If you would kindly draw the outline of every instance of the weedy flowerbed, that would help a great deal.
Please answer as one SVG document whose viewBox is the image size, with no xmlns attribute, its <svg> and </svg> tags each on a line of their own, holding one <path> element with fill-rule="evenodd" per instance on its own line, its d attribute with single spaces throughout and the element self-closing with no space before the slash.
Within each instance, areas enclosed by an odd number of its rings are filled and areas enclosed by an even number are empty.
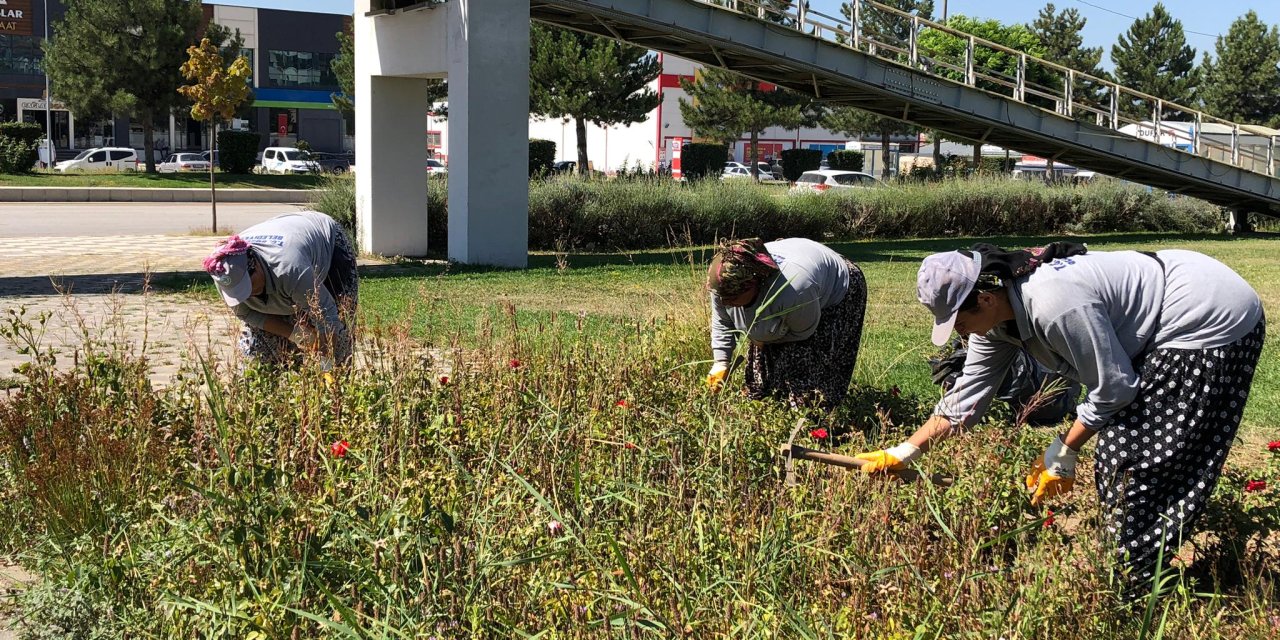
<svg viewBox="0 0 1280 640">
<path fill-rule="evenodd" d="M 955 486 L 904 485 L 824 468 L 802 467 L 801 487 L 783 488 L 773 456 L 798 414 L 775 402 L 749 402 L 733 392 L 708 396 L 699 383 L 705 354 L 705 319 L 611 320 L 628 339 L 603 341 L 596 332 L 525 322 L 507 305 L 478 346 L 463 348 L 458 334 L 412 338 L 407 326 L 389 324 L 366 332 L 363 362 L 329 382 L 313 365 L 286 372 L 195 358 L 171 386 L 157 391 L 147 381 L 145 363 L 123 345 L 90 346 L 61 374 L 35 349 L 20 386 L 0 396 L 0 523 L 0 548 L 20 555 L 43 579 L 22 597 L 26 637 L 250 638 L 779 637 L 959 638 L 1132 637 L 1263 638 L 1280 632 L 1275 605 L 1278 452 L 1258 451 L 1258 465 L 1231 469 L 1197 546 L 1173 551 L 1186 566 L 1166 576 L 1169 596 L 1122 606 L 1113 595 L 1089 480 L 1051 514 L 1031 509 L 1019 486 L 1028 463 L 1055 433 L 995 421 L 958 438 L 925 459 L 924 470 L 956 476 Z M 808 443 L 851 450 L 900 438 L 931 405 L 931 398 L 863 385 L 841 411 L 837 423 L 855 427 L 847 440 Z"/>
</svg>

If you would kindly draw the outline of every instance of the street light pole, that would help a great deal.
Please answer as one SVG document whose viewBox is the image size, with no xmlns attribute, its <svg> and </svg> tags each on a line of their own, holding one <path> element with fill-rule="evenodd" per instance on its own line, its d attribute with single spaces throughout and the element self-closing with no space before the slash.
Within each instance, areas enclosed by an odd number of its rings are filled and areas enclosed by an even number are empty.
<svg viewBox="0 0 1280 640">
<path fill-rule="evenodd" d="M 52 98 L 50 90 L 50 82 L 46 66 L 43 70 L 45 81 L 46 123 L 46 152 L 47 156 L 46 169 L 52 170 L 55 160 L 52 139 L 53 132 L 52 128 L 51 111 Z M 46 47 L 49 40 L 49 19 L 48 0 L 44 0 L 44 40 Z"/>
</svg>

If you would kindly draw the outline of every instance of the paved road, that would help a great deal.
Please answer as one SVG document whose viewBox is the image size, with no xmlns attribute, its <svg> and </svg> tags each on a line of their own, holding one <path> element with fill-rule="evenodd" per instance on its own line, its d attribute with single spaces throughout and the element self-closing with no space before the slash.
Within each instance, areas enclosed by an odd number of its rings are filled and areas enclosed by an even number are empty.
<svg viewBox="0 0 1280 640">
<path fill-rule="evenodd" d="M 209 232 L 211 212 L 209 203 L 0 203 L 0 238 L 119 236 L 190 234 L 194 232 Z M 218 225 L 220 230 L 237 231 L 278 214 L 305 208 L 299 205 L 226 203 L 218 205 Z"/>
</svg>

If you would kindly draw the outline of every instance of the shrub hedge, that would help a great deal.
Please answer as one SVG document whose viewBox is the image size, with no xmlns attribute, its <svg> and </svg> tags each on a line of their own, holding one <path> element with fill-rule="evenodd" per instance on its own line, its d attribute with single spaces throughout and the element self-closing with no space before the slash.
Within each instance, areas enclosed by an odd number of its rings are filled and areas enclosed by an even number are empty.
<svg viewBox="0 0 1280 640">
<path fill-rule="evenodd" d="M 681 166 L 682 173 L 685 178 L 692 181 L 701 180 L 705 178 L 718 178 L 723 172 L 728 156 L 728 149 L 723 144 L 699 143 L 690 143 L 684 145 L 682 149 Z"/>
<path fill-rule="evenodd" d="M 38 159 L 39 140 L 43 137 L 43 131 L 38 124 L 22 122 L 1 122 L 0 127 L 0 173 L 25 173 L 31 171 Z"/>
<path fill-rule="evenodd" d="M 557 144 L 553 141 L 541 139 L 530 139 L 528 143 L 528 157 L 529 176 L 544 176 L 550 174 L 555 162 Z"/>
<path fill-rule="evenodd" d="M 218 160 L 221 171 L 232 174 L 250 174 L 257 163 L 257 154 L 261 139 L 258 133 L 247 131 L 224 130 L 218 132 Z"/>
<path fill-rule="evenodd" d="M 865 157 L 863 152 L 854 150 L 832 151 L 827 157 L 830 168 L 834 170 L 863 171 Z"/>
<path fill-rule="evenodd" d="M 1220 208 L 1196 199 L 1169 196 L 1134 185 L 1105 180 L 1079 186 L 1051 186 L 1038 182 L 996 178 L 949 180 L 927 184 L 898 184 L 876 189 L 855 189 L 779 197 L 779 190 L 742 181 L 707 180 L 689 184 L 662 179 L 587 180 L 566 176 L 530 183 L 529 242 L 532 250 L 609 251 L 710 243 L 722 237 L 809 237 L 828 241 L 879 238 L 1060 234 L 1148 231 L 1191 233 L 1220 230 L 1222 219 Z M 429 179 L 428 231 L 431 250 L 443 252 L 447 245 L 447 178 Z M 320 196 L 315 207 L 349 224 L 354 224 L 354 187 L 350 177 L 331 178 L 330 196 Z"/>
<path fill-rule="evenodd" d="M 822 156 L 821 150 L 803 149 L 788 149 L 781 152 L 781 157 L 784 179 L 788 182 L 794 182 L 806 171 L 815 170 L 820 167 Z"/>
</svg>

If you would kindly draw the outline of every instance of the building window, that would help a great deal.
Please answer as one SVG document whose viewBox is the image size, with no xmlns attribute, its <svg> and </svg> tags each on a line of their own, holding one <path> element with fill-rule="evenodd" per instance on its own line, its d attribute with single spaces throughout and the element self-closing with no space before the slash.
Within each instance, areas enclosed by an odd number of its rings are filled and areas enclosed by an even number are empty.
<svg viewBox="0 0 1280 640">
<path fill-rule="evenodd" d="M 42 75 L 42 66 L 43 54 L 40 44 L 42 39 L 34 36 L 0 35 L 0 73 L 9 74 L 32 75 Z"/>
<path fill-rule="evenodd" d="M 442 140 L 440 131 L 427 131 L 427 147 L 430 149 L 440 149 Z"/>
<path fill-rule="evenodd" d="M 328 53 L 268 50 L 268 76 L 272 86 L 323 89 L 337 89 L 338 83 L 330 64 L 338 54 Z"/>
</svg>

